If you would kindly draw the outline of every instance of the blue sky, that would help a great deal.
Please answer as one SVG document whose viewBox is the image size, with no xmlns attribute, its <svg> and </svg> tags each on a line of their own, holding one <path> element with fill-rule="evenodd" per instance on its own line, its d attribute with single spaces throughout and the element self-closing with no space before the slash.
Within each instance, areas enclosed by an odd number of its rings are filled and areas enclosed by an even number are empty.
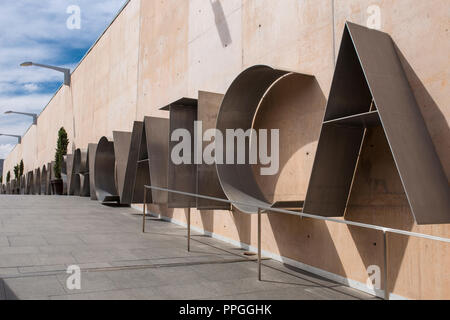
<svg viewBox="0 0 450 320">
<path fill-rule="evenodd" d="M 0 133 L 23 135 L 31 124 L 32 119 L 27 117 L 2 114 L 8 110 L 40 113 L 63 81 L 63 75 L 54 71 L 33 67 L 23 68 L 18 65 L 25 61 L 68 67 L 72 70 L 103 31 L 109 24 L 127 0 L 19 0 L 14 1 L 2 1 L 0 9 L 0 71 Z M 81 10 L 81 29 L 75 30 L 68 29 L 66 23 L 71 14 L 67 12 L 67 7 L 77 5 Z M 5 158 L 17 141 L 17 139 L 0 136 L 0 159 Z"/>
</svg>

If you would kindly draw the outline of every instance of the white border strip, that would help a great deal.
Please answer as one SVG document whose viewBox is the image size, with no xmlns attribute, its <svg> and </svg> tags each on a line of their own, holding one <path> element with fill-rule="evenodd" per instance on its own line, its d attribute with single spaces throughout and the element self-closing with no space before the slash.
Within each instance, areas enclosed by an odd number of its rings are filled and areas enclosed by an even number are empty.
<svg viewBox="0 0 450 320">
<path fill-rule="evenodd" d="M 384 290 L 378 289 L 371 289 L 365 284 L 355 280 L 349 279 L 339 275 L 314 267 L 264 250 L 261 251 L 263 255 L 274 260 L 297 268 L 311 273 L 316 275 L 361 291 L 384 299 Z M 256 253 L 257 252 L 257 248 L 236 240 L 231 239 L 215 233 L 207 231 L 198 227 L 192 226 L 190 229 L 202 235 L 205 235 L 248 251 Z M 148 213 L 147 215 L 187 228 L 187 224 L 178 220 L 161 215 L 152 213 Z M 389 300 L 410 300 L 408 299 L 396 294 L 390 293 Z M 138 209 L 138 207 L 133 206 L 133 208 Z M 142 207 L 138 210 L 142 212 Z"/>
</svg>

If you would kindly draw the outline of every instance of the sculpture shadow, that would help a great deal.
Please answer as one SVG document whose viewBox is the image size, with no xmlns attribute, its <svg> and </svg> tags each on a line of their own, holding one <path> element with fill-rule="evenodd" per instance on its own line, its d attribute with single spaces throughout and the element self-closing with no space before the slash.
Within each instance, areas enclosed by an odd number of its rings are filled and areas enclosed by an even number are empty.
<svg viewBox="0 0 450 320">
<path fill-rule="evenodd" d="M 232 43 L 232 40 L 231 35 L 222 4 L 220 0 L 210 0 L 210 2 L 215 18 L 215 23 L 218 33 L 220 39 L 223 47 L 226 47 Z"/>
<path fill-rule="evenodd" d="M 368 131 L 368 141 L 363 147 L 361 158 L 356 175 L 352 194 L 350 198 L 346 216 L 348 220 L 367 223 L 409 231 L 416 225 L 394 161 L 391 154 L 388 143 L 381 129 L 373 129 Z M 435 148 L 441 160 L 450 156 L 449 152 L 450 130 L 444 115 L 419 78 L 399 48 L 394 44 L 396 51 L 430 134 Z M 391 293 L 395 287 L 409 240 L 407 236 L 389 235 L 388 240 L 388 289 Z M 382 242 L 381 233 L 354 228 L 350 228 L 351 233 L 366 267 L 376 263 L 367 255 L 368 241 L 373 242 L 373 246 L 379 246 Z M 377 254 L 379 263 L 383 265 L 383 251 L 381 247 Z M 447 168 L 447 179 L 449 178 Z"/>
<path fill-rule="evenodd" d="M 299 78 L 286 78 L 283 83 L 273 87 L 260 106 L 253 125 L 254 129 L 280 129 L 279 170 L 277 174 L 270 176 L 261 176 L 261 165 L 253 166 L 253 173 L 258 184 L 270 204 L 279 201 L 303 201 L 308 187 L 309 178 L 313 163 L 315 150 L 326 105 L 326 98 L 315 77 Z M 346 273 L 330 233 L 329 227 L 326 222 L 277 213 L 269 213 L 267 217 L 271 234 L 275 239 L 276 248 L 271 248 L 271 252 L 277 252 L 281 257 L 295 260 L 345 277 Z M 269 144 L 269 154 L 273 153 Z M 263 228 L 262 240 L 266 230 Z"/>
</svg>

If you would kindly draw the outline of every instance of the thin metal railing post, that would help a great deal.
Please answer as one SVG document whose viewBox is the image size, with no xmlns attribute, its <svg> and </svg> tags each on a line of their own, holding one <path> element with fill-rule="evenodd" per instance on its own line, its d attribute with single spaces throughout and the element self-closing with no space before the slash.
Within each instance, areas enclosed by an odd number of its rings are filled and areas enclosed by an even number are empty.
<svg viewBox="0 0 450 320">
<path fill-rule="evenodd" d="M 144 233 L 145 233 L 146 211 L 146 202 L 147 190 L 148 189 L 144 188 L 144 195 L 143 212 L 143 219 L 142 226 L 143 224 L 142 231 Z"/>
<path fill-rule="evenodd" d="M 383 231 L 383 238 L 384 258 L 384 300 L 389 300 L 390 298 L 388 283 L 388 262 L 387 243 L 387 231 Z"/>
<path fill-rule="evenodd" d="M 188 208 L 187 223 L 187 251 L 190 252 L 190 248 L 191 232 L 191 208 Z"/>
<path fill-rule="evenodd" d="M 262 209 L 258 208 L 258 280 L 261 281 L 262 279 L 261 260 L 261 250 L 262 252 L 261 243 L 261 210 Z"/>
</svg>

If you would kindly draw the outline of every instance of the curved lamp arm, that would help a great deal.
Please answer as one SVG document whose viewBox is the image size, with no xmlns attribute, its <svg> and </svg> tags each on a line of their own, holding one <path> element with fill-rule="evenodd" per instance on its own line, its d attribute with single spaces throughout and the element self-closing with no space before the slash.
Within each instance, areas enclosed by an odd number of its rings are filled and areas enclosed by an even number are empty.
<svg viewBox="0 0 450 320">
<path fill-rule="evenodd" d="M 37 125 L 37 119 L 38 115 L 34 113 L 17 112 L 15 111 L 6 111 L 5 114 L 17 114 L 33 117 L 33 125 Z"/>
<path fill-rule="evenodd" d="M 6 136 L 13 137 L 18 139 L 18 143 L 21 144 L 22 140 L 22 137 L 18 135 L 16 135 L 4 134 L 0 133 L 0 136 Z"/>
<path fill-rule="evenodd" d="M 20 66 L 25 67 L 31 66 L 35 66 L 49 69 L 64 73 L 64 84 L 70 87 L 71 77 L 70 69 L 53 66 L 42 64 L 31 62 L 25 62 L 20 65 Z"/>
</svg>

